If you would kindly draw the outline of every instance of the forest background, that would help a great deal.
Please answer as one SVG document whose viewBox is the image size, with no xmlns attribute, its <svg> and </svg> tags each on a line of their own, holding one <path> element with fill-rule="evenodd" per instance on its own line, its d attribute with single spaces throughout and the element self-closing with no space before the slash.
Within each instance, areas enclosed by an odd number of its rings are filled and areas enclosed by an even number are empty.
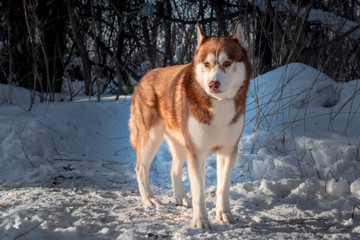
<svg viewBox="0 0 360 240">
<path fill-rule="evenodd" d="M 72 100 L 79 92 L 97 96 L 99 100 L 102 94 L 122 94 L 131 93 L 133 86 L 146 72 L 153 68 L 191 62 L 196 45 L 196 31 L 195 24 L 199 22 L 207 36 L 231 35 L 235 22 L 239 20 L 243 24 L 254 69 L 254 77 L 292 62 L 300 62 L 314 67 L 336 81 L 347 81 L 360 78 L 360 2 L 356 0 L 288 0 L 270 1 L 250 0 L 246 1 L 226 0 L 201 0 L 197 1 L 161 0 L 130 0 L 126 1 L 90 0 L 75 1 L 67 0 L 25 0 L 21 1 L 1 0 L 0 5 L 0 83 L 23 87 L 32 90 L 32 99 L 39 93 L 41 101 L 55 101 L 55 93 L 66 92 L 70 95 L 66 100 Z M 11 90 L 7 99 L 11 104 Z"/>
</svg>

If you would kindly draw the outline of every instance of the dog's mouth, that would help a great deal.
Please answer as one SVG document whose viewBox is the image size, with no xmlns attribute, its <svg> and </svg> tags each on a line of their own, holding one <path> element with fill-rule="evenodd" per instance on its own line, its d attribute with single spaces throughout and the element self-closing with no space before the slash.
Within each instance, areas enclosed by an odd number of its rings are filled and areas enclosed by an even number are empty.
<svg viewBox="0 0 360 240">
<path fill-rule="evenodd" d="M 210 93 L 214 94 L 218 94 L 222 92 L 218 89 L 214 90 L 210 90 Z"/>
<path fill-rule="evenodd" d="M 212 90 L 208 89 L 210 90 L 206 91 L 206 93 L 209 97 L 217 99 L 220 99 L 218 98 L 222 95 L 219 94 L 223 93 L 218 89 L 216 90 Z"/>
</svg>

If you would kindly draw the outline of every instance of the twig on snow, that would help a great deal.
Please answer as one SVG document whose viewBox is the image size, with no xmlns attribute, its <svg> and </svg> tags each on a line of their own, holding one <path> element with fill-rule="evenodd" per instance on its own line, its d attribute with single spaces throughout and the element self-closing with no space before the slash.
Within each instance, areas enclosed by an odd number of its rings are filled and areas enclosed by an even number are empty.
<svg viewBox="0 0 360 240">
<path fill-rule="evenodd" d="M 32 231 L 36 228 L 42 224 L 42 222 L 41 222 L 37 224 L 27 231 L 23 233 L 22 233 L 19 235 L 15 237 L 14 238 L 13 240 L 19 239 L 20 238 L 28 233 Z"/>
<path fill-rule="evenodd" d="M 129 181 L 126 181 L 126 175 L 119 171 L 115 169 L 108 166 L 109 165 L 113 165 L 117 163 L 112 163 L 104 164 L 106 163 L 100 165 L 102 166 L 102 167 L 115 172 L 120 175 L 123 179 L 124 182 L 122 183 L 126 183 Z"/>
<path fill-rule="evenodd" d="M 19 135 L 19 136 L 21 143 L 23 152 L 25 155 L 25 156 L 31 165 L 35 168 L 36 168 L 36 167 L 30 159 L 27 154 L 25 150 L 23 141 L 21 136 L 26 126 L 24 126 Z"/>
<path fill-rule="evenodd" d="M 333 175 L 332 176 L 335 180 L 337 182 L 340 180 L 336 178 L 336 177 L 331 170 L 329 170 L 326 177 L 325 191 L 327 194 L 327 186 L 329 178 L 329 174 Z"/>
<path fill-rule="evenodd" d="M 60 156 L 61 156 L 58 151 L 53 137 L 52 136 L 52 141 L 54 148 L 55 153 Z"/>
<path fill-rule="evenodd" d="M 247 172 L 251 173 L 250 164 L 250 163 L 248 159 L 244 157 L 239 154 L 238 153 L 238 157 L 246 161 L 248 166 L 247 167 Z"/>
<path fill-rule="evenodd" d="M 312 161 L 313 159 L 314 167 L 315 169 L 319 179 L 321 179 L 321 177 L 319 171 L 318 171 L 316 163 L 312 153 L 313 148 L 309 149 L 310 150 L 310 154 Z"/>
<path fill-rule="evenodd" d="M 190 219 L 192 218 L 191 216 L 187 216 L 179 215 L 180 216 L 176 215 L 170 215 L 168 216 L 164 215 L 160 215 L 160 217 L 164 219 L 169 220 L 176 222 L 178 221 L 175 219 L 184 218 Z"/>
<path fill-rule="evenodd" d="M 136 220 L 142 220 L 154 218 L 159 218 L 159 217 L 167 220 L 176 221 L 174 222 L 178 221 L 175 219 L 180 219 L 182 218 L 187 219 L 191 219 L 192 217 L 193 216 L 177 215 L 161 215 L 145 216 L 134 217 L 130 215 L 127 217 L 132 220 L 138 219 Z"/>
<path fill-rule="evenodd" d="M 55 158 L 52 160 L 57 161 L 68 161 L 79 162 L 83 161 L 90 162 L 98 162 L 95 160 L 86 160 L 71 158 Z"/>
<path fill-rule="evenodd" d="M 356 209 L 360 210 L 360 205 L 356 204 L 353 206 L 352 217 L 353 220 L 355 216 L 355 209 Z"/>
</svg>

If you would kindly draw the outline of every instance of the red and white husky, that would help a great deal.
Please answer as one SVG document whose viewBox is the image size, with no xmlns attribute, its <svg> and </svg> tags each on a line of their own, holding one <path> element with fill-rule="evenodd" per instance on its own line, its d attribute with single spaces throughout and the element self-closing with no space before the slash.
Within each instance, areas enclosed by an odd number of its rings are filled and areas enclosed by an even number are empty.
<svg viewBox="0 0 360 240">
<path fill-rule="evenodd" d="M 153 195 L 149 182 L 149 168 L 152 160 L 164 137 L 167 141 L 173 159 L 171 171 L 171 176 L 176 203 L 189 207 L 191 203 L 184 190 L 182 183 L 182 167 L 186 158 L 189 173 L 192 197 L 193 215 L 192 227 L 211 229 L 211 225 L 208 216 L 205 203 L 205 171 L 206 157 L 209 153 L 217 151 L 217 189 L 216 220 L 231 223 L 234 219 L 230 211 L 229 196 L 229 191 L 231 176 L 238 151 L 238 143 L 243 131 L 247 92 L 252 69 L 245 46 L 244 34 L 241 25 L 237 22 L 233 36 L 213 38 L 206 37 L 198 24 L 197 29 L 197 48 L 192 62 L 188 64 L 155 69 L 146 74 L 136 87 L 133 96 L 131 107 L 131 116 L 129 122 L 131 146 L 136 150 L 137 156 L 136 174 L 143 205 L 150 206 L 161 204 Z"/>
</svg>

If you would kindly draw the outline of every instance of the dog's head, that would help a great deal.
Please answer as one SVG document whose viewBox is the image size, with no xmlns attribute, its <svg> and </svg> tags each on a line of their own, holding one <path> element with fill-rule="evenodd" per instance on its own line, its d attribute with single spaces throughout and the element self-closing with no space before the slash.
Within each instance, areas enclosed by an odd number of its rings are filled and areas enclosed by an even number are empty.
<svg viewBox="0 0 360 240">
<path fill-rule="evenodd" d="M 205 36 L 198 23 L 197 26 L 197 39 L 198 43 L 194 59 L 196 80 L 208 95 L 218 100 L 234 98 L 240 88 L 249 80 L 251 73 L 251 66 L 249 63 L 247 51 L 245 47 L 245 42 L 243 30 L 241 24 L 237 23 L 234 32 L 233 36 L 227 37 L 214 37 L 210 38 Z"/>
</svg>

